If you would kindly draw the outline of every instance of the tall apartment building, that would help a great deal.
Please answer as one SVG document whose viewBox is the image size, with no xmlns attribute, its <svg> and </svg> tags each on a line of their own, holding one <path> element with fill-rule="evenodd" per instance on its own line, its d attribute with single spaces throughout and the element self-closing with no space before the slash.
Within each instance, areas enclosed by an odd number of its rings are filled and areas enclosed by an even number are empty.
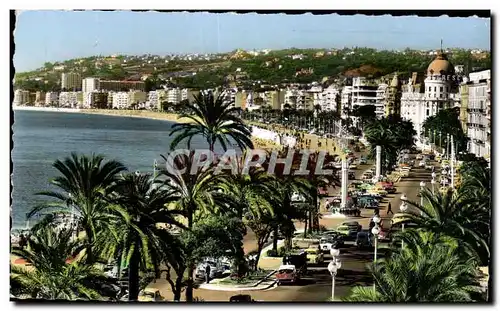
<svg viewBox="0 0 500 311">
<path fill-rule="evenodd" d="M 99 85 L 100 85 L 99 90 L 108 91 L 115 91 L 117 92 L 134 90 L 141 91 L 145 91 L 145 82 L 141 81 L 126 81 L 104 80 L 100 80 Z"/>
<path fill-rule="evenodd" d="M 178 88 L 171 88 L 173 89 L 168 89 L 167 92 L 166 101 L 171 104 L 173 104 L 175 105 L 180 103 L 182 97 L 181 90 Z"/>
<path fill-rule="evenodd" d="M 127 92 L 115 92 L 117 93 L 113 93 L 113 97 L 112 106 L 113 109 L 125 109 L 129 107 L 129 93 Z"/>
<path fill-rule="evenodd" d="M 341 114 L 342 118 L 346 119 L 348 113 L 352 106 L 352 86 L 344 86 L 341 93 Z"/>
<path fill-rule="evenodd" d="M 488 103 L 490 100 L 489 92 L 490 88 L 489 81 L 491 78 L 491 71 L 489 70 L 469 74 L 468 91 L 468 98 L 467 135 L 470 139 L 469 146 L 469 152 L 474 154 L 479 157 L 489 158 L 491 150 L 490 141 L 490 124 L 491 114 Z"/>
<path fill-rule="evenodd" d="M 108 93 L 106 92 L 101 92 L 93 91 L 95 92 L 84 93 L 84 94 L 83 108 L 90 109 L 88 108 L 97 109 L 107 109 L 108 107 Z"/>
<path fill-rule="evenodd" d="M 100 90 L 100 80 L 96 78 L 86 78 L 82 80 L 82 92 L 87 93 L 88 93 Z"/>
<path fill-rule="evenodd" d="M 61 86 L 62 90 L 70 91 L 74 91 L 79 90 L 82 86 L 82 79 L 80 74 L 72 72 L 68 73 L 62 73 L 61 78 Z"/>
<path fill-rule="evenodd" d="M 47 92 L 45 98 L 45 104 L 48 106 L 58 106 L 59 104 L 59 94 L 56 92 Z"/>
<path fill-rule="evenodd" d="M 461 96 L 460 105 L 460 113 L 459 117 L 462 128 L 462 129 L 466 134 L 467 132 L 467 127 L 468 111 L 469 89 L 468 79 L 469 78 L 465 77 L 463 83 L 460 84 L 459 88 L 460 98 Z"/>
<path fill-rule="evenodd" d="M 20 106 L 27 105 L 29 102 L 29 98 L 30 92 L 25 90 L 16 90 L 14 93 L 13 107 L 14 106 Z"/>
<path fill-rule="evenodd" d="M 394 116 L 400 116 L 401 110 L 401 100 L 402 90 L 400 81 L 399 76 L 395 74 L 390 84 L 386 89 L 385 108 L 385 117 Z"/>
<path fill-rule="evenodd" d="M 270 109 L 280 110 L 284 104 L 285 91 L 276 90 L 272 91 L 266 92 L 266 104 L 272 108 Z"/>
<path fill-rule="evenodd" d="M 428 67 L 425 80 L 422 83 L 420 79 L 416 80 L 421 76 L 415 73 L 404 88 L 401 101 L 401 117 L 407 120 L 411 120 L 419 137 L 422 133 L 422 127 L 423 123 L 427 118 L 436 114 L 439 110 L 451 108 L 459 106 L 460 96 L 457 85 L 460 78 L 455 74 L 453 65 L 447 60 L 447 55 L 440 51 L 434 61 L 432 61 Z"/>
<path fill-rule="evenodd" d="M 37 91 L 35 94 L 35 106 L 43 106 L 45 105 L 45 101 L 46 93 L 41 91 Z"/>
</svg>

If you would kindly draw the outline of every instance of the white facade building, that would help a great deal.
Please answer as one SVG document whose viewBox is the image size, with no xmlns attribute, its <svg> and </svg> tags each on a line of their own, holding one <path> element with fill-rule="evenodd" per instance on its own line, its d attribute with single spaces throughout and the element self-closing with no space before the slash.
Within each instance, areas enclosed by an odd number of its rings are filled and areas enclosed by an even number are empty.
<svg viewBox="0 0 500 311">
<path fill-rule="evenodd" d="M 78 106 L 78 92 L 61 92 L 59 95 L 59 106 L 62 107 L 69 107 L 74 108 Z"/>
<path fill-rule="evenodd" d="M 401 117 L 406 120 L 411 120 L 419 137 L 422 133 L 422 125 L 427 118 L 434 115 L 440 110 L 455 107 L 460 105 L 460 96 L 456 87 L 459 79 L 455 74 L 453 65 L 447 59 L 446 55 L 439 51 L 436 58 L 429 66 L 426 73 L 426 77 L 424 81 L 418 81 L 416 72 L 414 75 L 403 88 L 401 100 Z"/>
<path fill-rule="evenodd" d="M 59 104 L 59 94 L 56 92 L 47 92 L 46 95 L 45 100 L 45 104 L 49 106 L 58 106 Z"/>
<path fill-rule="evenodd" d="M 174 88 L 172 89 L 168 89 L 167 94 L 167 102 L 173 104 L 179 104 L 182 99 L 182 91 L 178 88 Z"/>
<path fill-rule="evenodd" d="M 100 89 L 100 83 L 99 79 L 95 78 L 86 78 L 82 80 L 82 92 L 87 93 L 96 91 Z"/>
<path fill-rule="evenodd" d="M 25 105 L 29 103 L 29 91 L 23 90 L 16 90 L 14 93 L 13 107 L 14 106 L 20 106 Z"/>
<path fill-rule="evenodd" d="M 117 92 L 113 94 L 112 104 L 112 108 L 115 109 L 125 109 L 129 107 L 129 93 L 127 92 Z"/>
<path fill-rule="evenodd" d="M 159 96 L 158 91 L 151 91 L 148 93 L 147 104 L 147 109 L 153 109 L 158 107 L 159 105 Z"/>
<path fill-rule="evenodd" d="M 491 78 L 491 70 L 486 70 L 481 72 L 473 73 L 469 74 L 468 101 L 468 105 L 467 110 L 468 114 L 467 119 L 467 135 L 470 139 L 468 149 L 469 152 L 474 154 L 479 157 L 489 158 L 491 150 L 489 135 L 491 130 L 490 128 L 488 110 L 489 98 L 489 81 Z"/>
</svg>

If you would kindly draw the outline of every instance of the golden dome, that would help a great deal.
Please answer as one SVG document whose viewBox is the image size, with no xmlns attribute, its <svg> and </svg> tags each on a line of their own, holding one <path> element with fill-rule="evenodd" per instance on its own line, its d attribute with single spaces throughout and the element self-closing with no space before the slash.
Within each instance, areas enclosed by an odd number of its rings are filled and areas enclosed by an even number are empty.
<svg viewBox="0 0 500 311">
<path fill-rule="evenodd" d="M 448 60 L 447 55 L 439 51 L 434 61 L 432 61 L 428 67 L 427 71 L 427 75 L 445 75 L 454 74 L 454 67 Z"/>
</svg>

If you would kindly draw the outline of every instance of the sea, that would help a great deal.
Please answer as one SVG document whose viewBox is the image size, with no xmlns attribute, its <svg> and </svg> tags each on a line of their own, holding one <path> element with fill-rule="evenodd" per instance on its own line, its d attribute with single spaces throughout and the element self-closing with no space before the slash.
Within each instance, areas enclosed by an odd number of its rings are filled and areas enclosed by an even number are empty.
<svg viewBox="0 0 500 311">
<path fill-rule="evenodd" d="M 102 155 L 107 159 L 114 159 L 122 162 L 130 172 L 153 172 L 154 161 L 163 162 L 160 155 L 167 155 L 170 149 L 172 122 L 133 117 L 111 116 L 91 114 L 43 111 L 36 111 L 14 110 L 13 139 L 11 154 L 12 168 L 11 177 L 12 189 L 11 196 L 13 224 L 13 228 L 24 228 L 33 224 L 26 221 L 26 214 L 37 204 L 41 203 L 45 199 L 35 194 L 40 191 L 55 190 L 49 183 L 50 179 L 58 175 L 58 171 L 51 166 L 55 161 L 70 156 L 71 152 L 89 155 L 93 153 Z M 192 141 L 192 148 L 207 148 L 206 142 L 201 137 L 195 137 Z"/>
</svg>

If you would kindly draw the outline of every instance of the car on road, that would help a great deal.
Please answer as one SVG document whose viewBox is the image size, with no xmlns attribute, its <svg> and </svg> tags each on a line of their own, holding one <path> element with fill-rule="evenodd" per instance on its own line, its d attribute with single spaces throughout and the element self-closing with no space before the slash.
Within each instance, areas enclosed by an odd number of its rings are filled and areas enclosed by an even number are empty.
<svg viewBox="0 0 500 311">
<path fill-rule="evenodd" d="M 286 283 L 296 283 L 300 278 L 299 272 L 298 271 L 295 266 L 296 265 L 281 265 L 278 270 L 276 274 L 276 278 L 278 285 L 280 285 Z"/>
<path fill-rule="evenodd" d="M 351 171 L 349 171 L 348 174 L 348 178 L 351 180 L 355 180 L 356 178 L 355 173 Z"/>
<path fill-rule="evenodd" d="M 353 163 L 349 165 L 349 169 L 357 169 L 357 165 Z"/>
<path fill-rule="evenodd" d="M 421 168 L 425 168 L 426 164 L 428 164 L 424 161 L 420 161 L 419 163 L 419 167 Z"/>
<path fill-rule="evenodd" d="M 342 163 L 341 162 L 337 162 L 333 164 L 334 168 L 338 169 L 342 169 Z"/>
<path fill-rule="evenodd" d="M 379 203 L 378 201 L 375 197 L 368 195 L 361 195 L 363 196 L 358 196 L 357 201 L 357 205 L 361 208 L 365 208 L 372 209 L 378 207 Z"/>
<path fill-rule="evenodd" d="M 428 163 L 425 165 L 425 169 L 428 170 L 432 170 L 434 167 L 432 164 Z"/>
<path fill-rule="evenodd" d="M 318 248 L 308 248 L 307 250 L 306 248 L 307 258 L 307 262 L 310 264 L 320 264 L 324 262 L 324 256 L 322 251 Z"/>
<path fill-rule="evenodd" d="M 419 154 L 417 155 L 416 156 L 417 161 L 418 160 L 422 160 L 424 156 L 423 154 Z"/>
<path fill-rule="evenodd" d="M 356 230 L 357 231 L 358 231 L 362 230 L 362 226 L 356 221 L 346 221 L 341 223 L 341 226 L 347 226 Z"/>
<path fill-rule="evenodd" d="M 369 248 L 373 247 L 372 246 L 371 240 L 369 236 L 368 232 L 358 232 L 356 238 L 355 242 L 355 246 L 360 249 Z"/>
<path fill-rule="evenodd" d="M 367 158 L 365 156 L 361 156 L 359 160 L 359 164 L 362 165 L 367 164 Z"/>
<path fill-rule="evenodd" d="M 330 251 L 330 249 L 335 248 L 339 248 L 343 246 L 344 246 L 344 240 L 343 236 L 336 232 L 334 235 L 330 235 L 324 236 L 320 239 L 320 248 L 323 253 L 326 253 Z"/>
</svg>

